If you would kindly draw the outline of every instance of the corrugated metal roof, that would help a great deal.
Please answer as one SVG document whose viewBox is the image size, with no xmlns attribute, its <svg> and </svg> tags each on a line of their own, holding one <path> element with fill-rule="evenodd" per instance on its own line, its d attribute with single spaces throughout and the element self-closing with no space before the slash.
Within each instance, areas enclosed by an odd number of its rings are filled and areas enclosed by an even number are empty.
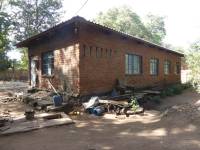
<svg viewBox="0 0 200 150">
<path fill-rule="evenodd" d="M 125 37 L 132 39 L 141 43 L 143 43 L 151 47 L 155 47 L 161 50 L 163 50 L 167 52 L 176 54 L 183 57 L 184 56 L 183 54 L 172 50 L 159 45 L 153 43 L 140 38 L 135 36 L 129 35 L 131 34 L 126 33 L 110 28 L 106 26 L 95 23 L 96 22 L 89 21 L 84 18 L 79 16 L 76 16 L 72 18 L 71 19 L 61 23 L 45 31 L 31 37 L 23 41 L 16 44 L 17 47 L 28 47 L 28 45 L 31 45 L 31 42 L 37 39 L 42 37 L 43 36 L 48 34 L 49 33 L 54 31 L 55 30 L 71 23 L 73 23 L 77 21 L 83 22 L 88 24 L 93 25 L 104 30 L 110 31 Z"/>
</svg>

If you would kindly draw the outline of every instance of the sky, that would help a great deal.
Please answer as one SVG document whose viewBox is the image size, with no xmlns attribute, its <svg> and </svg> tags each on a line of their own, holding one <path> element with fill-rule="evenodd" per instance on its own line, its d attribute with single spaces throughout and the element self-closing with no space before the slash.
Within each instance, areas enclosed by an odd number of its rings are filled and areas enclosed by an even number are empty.
<svg viewBox="0 0 200 150">
<path fill-rule="evenodd" d="M 107 11 L 109 8 L 118 7 L 125 5 L 131 7 L 133 11 L 143 18 L 149 13 L 156 15 L 165 16 L 165 26 L 167 35 L 165 36 L 164 42 L 171 44 L 174 46 L 179 47 L 188 48 L 190 44 L 199 39 L 200 39 L 200 10 L 199 8 L 200 4 L 200 0 L 89 0 L 83 8 L 77 13 L 76 13 L 87 0 L 63 0 L 63 5 L 64 5 L 63 9 L 65 12 L 64 16 L 60 20 L 65 21 L 77 15 L 81 16 L 91 21 L 100 11 Z M 15 58 L 19 59 L 20 54 L 15 51 L 8 54 L 10 58 Z"/>
<path fill-rule="evenodd" d="M 166 37 L 164 41 L 175 46 L 185 47 L 187 48 L 191 43 L 200 38 L 200 0 L 88 0 L 87 4 L 84 6 L 78 14 L 79 15 L 88 19 L 93 19 L 101 11 L 105 11 L 113 7 L 119 7 L 125 5 L 131 7 L 133 11 L 137 13 L 139 16 L 144 17 L 146 14 L 151 13 L 157 15 L 165 16 L 165 25 L 167 33 Z M 67 0 L 64 0 L 64 5 L 65 15 L 63 19 L 64 20 L 70 19 L 72 16 L 77 15 L 76 12 L 82 5 L 86 0 L 75 0 L 71 1 Z"/>
</svg>

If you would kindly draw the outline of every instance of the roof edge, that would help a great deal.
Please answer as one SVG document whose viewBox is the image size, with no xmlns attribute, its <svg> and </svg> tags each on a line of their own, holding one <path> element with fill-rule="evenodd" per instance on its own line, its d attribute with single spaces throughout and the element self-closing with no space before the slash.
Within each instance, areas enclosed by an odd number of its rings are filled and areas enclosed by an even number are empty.
<svg viewBox="0 0 200 150">
<path fill-rule="evenodd" d="M 129 34 L 119 31 L 116 30 L 103 25 L 99 24 L 96 23 L 85 19 L 85 18 L 79 16 L 75 16 L 70 19 L 46 30 L 25 40 L 18 43 L 15 46 L 19 48 L 22 47 L 28 47 L 28 43 L 38 38 L 51 32 L 56 29 L 60 28 L 68 24 L 72 23 L 76 21 L 80 21 L 91 24 L 92 25 L 99 26 L 97 27 L 101 28 L 105 30 L 108 30 L 117 34 L 120 34 L 122 36 L 126 36 L 124 37 L 130 38 L 139 42 L 146 44 L 150 46 L 155 47 L 161 50 L 178 55 L 182 57 L 184 57 L 184 54 L 175 51 L 164 47 L 151 42 L 145 40 L 138 37 L 133 36 Z"/>
</svg>

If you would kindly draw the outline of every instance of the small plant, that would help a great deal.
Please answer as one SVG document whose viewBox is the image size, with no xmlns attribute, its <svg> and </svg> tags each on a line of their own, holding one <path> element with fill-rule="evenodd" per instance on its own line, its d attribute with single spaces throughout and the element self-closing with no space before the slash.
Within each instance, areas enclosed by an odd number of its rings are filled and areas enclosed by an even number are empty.
<svg viewBox="0 0 200 150">
<path fill-rule="evenodd" d="M 135 111 L 134 112 L 139 108 L 139 104 L 137 100 L 134 96 L 131 96 L 130 102 L 131 110 Z"/>
</svg>

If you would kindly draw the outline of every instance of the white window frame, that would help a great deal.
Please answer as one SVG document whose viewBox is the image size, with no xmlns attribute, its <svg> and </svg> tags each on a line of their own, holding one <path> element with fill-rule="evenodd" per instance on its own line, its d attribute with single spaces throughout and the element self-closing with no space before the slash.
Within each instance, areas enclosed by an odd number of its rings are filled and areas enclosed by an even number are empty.
<svg viewBox="0 0 200 150">
<path fill-rule="evenodd" d="M 165 75 L 169 75 L 170 73 L 171 66 L 171 62 L 169 60 L 165 60 L 164 63 L 164 73 Z"/>
<path fill-rule="evenodd" d="M 53 51 L 50 51 L 42 53 L 42 74 L 44 75 L 48 75 L 49 76 L 53 75 L 54 65 L 54 52 Z"/>
<path fill-rule="evenodd" d="M 159 59 L 155 58 L 151 58 L 150 61 L 150 75 L 158 75 L 159 71 Z"/>
<path fill-rule="evenodd" d="M 138 55 L 132 54 L 125 54 L 125 74 L 130 75 L 138 75 L 142 73 L 142 57 Z"/>
</svg>

